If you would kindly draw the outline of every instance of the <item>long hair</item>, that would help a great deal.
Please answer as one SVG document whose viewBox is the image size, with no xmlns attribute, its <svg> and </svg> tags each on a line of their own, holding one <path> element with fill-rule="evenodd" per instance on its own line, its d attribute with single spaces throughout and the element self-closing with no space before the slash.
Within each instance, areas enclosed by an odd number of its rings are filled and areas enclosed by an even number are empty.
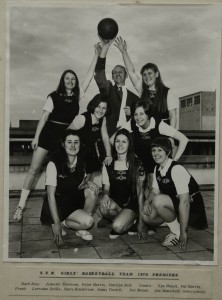
<svg viewBox="0 0 222 300">
<path fill-rule="evenodd" d="M 69 70 L 65 70 L 62 75 L 60 79 L 59 85 L 58 86 L 56 90 L 57 93 L 59 94 L 66 95 L 66 91 L 64 81 L 64 79 L 67 73 L 70 73 L 74 75 L 76 79 L 76 83 L 72 91 L 76 99 L 79 101 L 80 90 L 79 86 L 79 82 L 78 78 L 76 74 L 73 70 L 67 69 Z"/>
<path fill-rule="evenodd" d="M 152 63 L 146 63 L 141 69 L 140 74 L 143 75 L 144 71 L 150 69 L 154 72 L 158 72 L 158 76 L 156 79 L 155 85 L 156 93 L 155 99 L 154 101 L 150 98 L 149 87 L 145 84 L 143 80 L 142 81 L 142 92 L 141 99 L 144 100 L 148 100 L 152 101 L 154 106 L 154 110 L 156 110 L 159 112 L 164 113 L 168 110 L 167 105 L 167 97 L 164 97 L 164 92 L 169 88 L 165 86 L 162 80 L 161 75 L 158 66 Z"/>
<path fill-rule="evenodd" d="M 135 194 L 136 192 L 138 176 L 139 176 L 139 162 L 136 156 L 135 157 L 134 147 L 133 138 L 130 132 L 127 130 L 123 128 L 123 129 L 118 130 L 114 138 L 114 144 L 113 155 L 114 161 L 117 160 L 117 152 L 115 147 L 115 143 L 118 136 L 121 135 L 125 135 L 127 138 L 129 142 L 129 145 L 126 158 L 126 164 L 128 168 L 129 172 L 129 186 L 131 189 L 132 194 Z"/>
</svg>

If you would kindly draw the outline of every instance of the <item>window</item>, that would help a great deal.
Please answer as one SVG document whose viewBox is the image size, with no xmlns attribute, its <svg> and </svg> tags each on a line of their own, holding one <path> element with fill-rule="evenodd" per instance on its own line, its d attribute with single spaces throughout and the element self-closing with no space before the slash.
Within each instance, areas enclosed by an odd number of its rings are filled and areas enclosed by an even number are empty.
<svg viewBox="0 0 222 300">
<path fill-rule="evenodd" d="M 200 95 L 196 96 L 194 98 L 194 105 L 200 104 Z"/>
<path fill-rule="evenodd" d="M 187 106 L 192 106 L 192 98 L 190 97 L 191 98 L 187 98 Z"/>
<path fill-rule="evenodd" d="M 181 108 L 186 107 L 186 99 L 182 99 L 184 100 L 181 100 Z"/>
<path fill-rule="evenodd" d="M 10 156 L 31 156 L 33 152 L 31 147 L 30 142 L 22 142 L 15 141 L 17 142 L 12 141 L 14 142 L 10 142 Z"/>
</svg>

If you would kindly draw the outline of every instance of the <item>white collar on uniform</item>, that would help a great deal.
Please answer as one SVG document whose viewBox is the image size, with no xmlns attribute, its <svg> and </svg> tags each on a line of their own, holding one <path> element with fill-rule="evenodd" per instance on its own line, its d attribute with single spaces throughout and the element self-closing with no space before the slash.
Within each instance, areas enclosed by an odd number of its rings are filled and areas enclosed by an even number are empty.
<svg viewBox="0 0 222 300">
<path fill-rule="evenodd" d="M 163 167 L 165 168 L 161 168 L 160 165 L 158 169 L 160 172 L 161 176 L 165 176 L 169 168 L 170 167 L 173 160 L 170 158 L 168 158 L 168 160 L 165 166 Z"/>
<path fill-rule="evenodd" d="M 144 133 L 149 131 L 154 128 L 155 128 L 156 122 L 154 118 L 152 117 L 151 116 L 150 122 L 148 128 L 144 129 L 141 127 L 136 123 L 136 125 L 139 129 L 139 131 Z"/>
</svg>

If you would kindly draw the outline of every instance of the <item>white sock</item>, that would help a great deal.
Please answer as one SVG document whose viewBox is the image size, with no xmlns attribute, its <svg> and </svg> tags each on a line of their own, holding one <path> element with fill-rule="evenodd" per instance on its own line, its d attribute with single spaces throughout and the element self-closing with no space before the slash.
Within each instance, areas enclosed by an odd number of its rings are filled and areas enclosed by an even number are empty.
<svg viewBox="0 0 222 300">
<path fill-rule="evenodd" d="M 28 196 L 30 192 L 30 190 L 22 189 L 20 199 L 18 206 L 22 207 L 23 208 L 25 207 Z"/>
<path fill-rule="evenodd" d="M 177 217 L 175 220 L 169 223 L 166 222 L 167 225 L 172 233 L 174 233 L 177 237 L 178 239 L 180 235 L 180 225 L 177 219 Z"/>
</svg>

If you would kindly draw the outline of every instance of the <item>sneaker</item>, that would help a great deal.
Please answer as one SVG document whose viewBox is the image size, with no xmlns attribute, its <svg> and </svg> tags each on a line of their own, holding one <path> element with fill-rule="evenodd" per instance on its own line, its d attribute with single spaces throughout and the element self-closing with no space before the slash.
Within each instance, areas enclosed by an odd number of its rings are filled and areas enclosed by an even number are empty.
<svg viewBox="0 0 222 300">
<path fill-rule="evenodd" d="M 178 244 L 179 243 L 179 239 L 177 237 L 174 233 L 171 233 L 167 235 L 163 243 L 161 244 L 164 246 L 173 246 Z"/>
<path fill-rule="evenodd" d="M 14 220 L 20 221 L 21 220 L 23 216 L 23 210 L 25 209 L 19 206 L 18 205 L 14 214 L 13 219 Z"/>
<path fill-rule="evenodd" d="M 137 220 L 135 220 L 133 225 L 131 227 L 128 232 L 128 235 L 133 236 L 138 234 L 137 225 L 138 224 Z"/>
<path fill-rule="evenodd" d="M 115 239 L 119 237 L 121 235 L 119 234 L 113 230 L 111 230 L 109 236 L 110 239 Z"/>
<path fill-rule="evenodd" d="M 90 241 L 94 238 L 93 237 L 92 234 L 86 230 L 78 230 L 77 232 L 76 230 L 76 234 L 79 238 L 80 236 L 83 240 Z"/>
<path fill-rule="evenodd" d="M 103 217 L 101 220 L 100 218 L 100 220 L 97 224 L 97 228 L 104 228 L 108 226 L 108 225 L 112 223 L 112 220 L 107 219 Z"/>
</svg>

